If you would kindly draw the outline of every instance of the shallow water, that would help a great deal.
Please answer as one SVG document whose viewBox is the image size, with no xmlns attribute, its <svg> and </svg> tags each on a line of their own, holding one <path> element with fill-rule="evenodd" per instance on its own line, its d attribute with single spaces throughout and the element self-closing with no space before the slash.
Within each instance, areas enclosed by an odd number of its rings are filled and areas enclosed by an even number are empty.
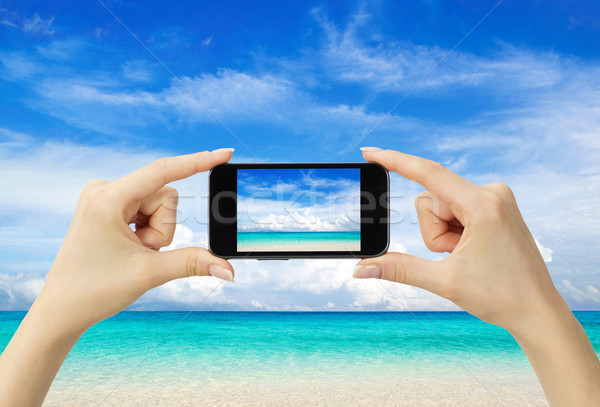
<svg viewBox="0 0 600 407">
<path fill-rule="evenodd" d="M 123 312 L 91 328 L 79 341 L 64 364 L 59 376 L 101 374 L 128 369 L 137 364 L 139 373 L 162 374 L 201 370 L 206 376 L 227 377 L 233 372 L 239 375 L 261 376 L 307 374 L 325 371 L 330 375 L 346 375 L 358 369 L 376 374 L 453 370 L 465 364 L 474 368 L 505 370 L 528 368 L 528 362 L 515 341 L 505 330 L 483 322 L 463 312 L 192 312 Z M 600 312 L 575 312 L 598 352 L 600 348 Z M 24 315 L 20 312 L 1 312 L 0 317 L 0 346 L 4 347 Z"/>
<path fill-rule="evenodd" d="M 123 312 L 91 328 L 76 345 L 57 376 L 53 389 L 64 390 L 61 394 L 92 394 L 109 389 L 137 388 L 144 395 L 148 390 L 176 386 L 189 389 L 201 382 L 206 395 L 210 392 L 209 385 L 238 384 L 256 383 L 272 389 L 284 383 L 313 383 L 307 386 L 342 386 L 362 380 L 374 383 L 405 383 L 405 391 L 411 392 L 409 383 L 413 383 L 413 390 L 436 383 L 438 389 L 455 380 L 469 388 L 484 391 L 488 386 L 515 389 L 520 382 L 529 384 L 529 393 L 542 397 L 529 363 L 513 338 L 503 329 L 483 322 L 463 312 L 203 312 Z M 600 312 L 575 312 L 576 316 L 585 328 L 596 351 L 600 350 Z M 25 314 L 21 312 L 1 312 L 0 317 L 0 345 L 3 349 Z"/>
<path fill-rule="evenodd" d="M 361 238 L 360 231 L 347 231 L 343 232 L 237 232 L 237 251 L 357 251 L 361 250 Z"/>
</svg>

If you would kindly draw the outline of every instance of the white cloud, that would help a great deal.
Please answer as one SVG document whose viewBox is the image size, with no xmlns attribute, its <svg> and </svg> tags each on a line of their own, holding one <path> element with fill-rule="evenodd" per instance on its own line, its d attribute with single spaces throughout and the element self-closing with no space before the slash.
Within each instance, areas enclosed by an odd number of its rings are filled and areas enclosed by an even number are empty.
<svg viewBox="0 0 600 407">
<path fill-rule="evenodd" d="M 442 162 L 477 183 L 504 182 L 513 188 L 526 222 L 550 249 L 538 246 L 554 278 L 572 306 L 597 307 L 598 254 L 600 250 L 600 222 L 592 209 L 600 207 L 600 168 L 598 164 L 600 118 L 599 68 L 564 55 L 535 52 L 503 46 L 492 58 L 457 52 L 424 84 L 418 96 L 435 97 L 449 89 L 477 87 L 502 105 L 451 126 L 391 115 L 378 130 L 382 139 L 394 143 L 405 133 Z M 363 9 L 346 28 L 338 28 L 316 11 L 327 36 L 324 46 L 293 61 L 281 62 L 282 70 L 240 71 L 228 69 L 182 77 L 187 87 L 226 123 L 279 126 L 291 137 L 309 135 L 317 147 L 339 155 L 386 116 L 364 104 L 350 104 L 320 98 L 314 90 L 333 80 L 373 93 L 407 91 L 449 50 L 410 43 L 386 42 L 366 36 L 364 23 L 369 18 Z M 22 274 L 10 274 L 2 287 L 11 307 L 28 302 L 41 280 L 31 272 L 46 271 L 63 235 L 83 183 L 92 178 L 114 179 L 164 154 L 158 151 L 142 151 L 121 147 L 92 147 L 64 142 L 39 143 L 43 135 L 34 137 L 9 129 L 0 129 L 0 165 L 2 198 L 0 209 L 9 220 L 0 229 L 0 244 L 24 256 L 4 259 L 0 264 Z M 97 72 L 74 74 L 61 65 L 63 60 L 75 57 L 86 43 L 54 42 L 33 52 L 0 53 L 3 78 L 31 87 L 38 97 L 30 105 L 75 127 L 113 135 L 159 124 L 214 123 L 211 117 L 184 88 L 173 82 L 156 90 L 128 89 L 126 85 L 137 80 L 137 86 L 152 78 L 137 61 L 126 62 L 119 74 Z M 246 309 L 323 309 L 334 303 L 335 309 L 450 309 L 447 302 L 416 288 L 371 281 L 354 281 L 349 276 L 356 260 L 300 260 L 267 264 L 248 260 L 239 266 L 235 291 L 228 286 L 217 288 L 205 304 Z M 394 220 L 391 249 L 431 258 L 419 237 L 411 199 L 418 190 L 413 184 L 392 178 L 392 188 L 405 196 L 393 198 Z M 148 309 L 161 306 L 193 307 L 215 285 L 210 278 L 191 283 L 179 281 L 150 293 L 136 307 Z M 188 223 L 178 227 L 172 248 L 206 244 L 206 229 L 197 202 L 181 201 Z M 197 184 L 185 181 L 177 184 L 184 195 L 198 196 Z M 29 23 L 32 31 L 45 22 L 49 31 L 51 21 L 33 17 Z M 2 14 L 1 23 L 21 27 L 21 20 Z M 25 261 L 34 245 L 38 257 Z"/>
<path fill-rule="evenodd" d="M 144 60 L 137 60 L 133 61 L 128 61 L 124 64 L 123 69 L 123 74 L 125 78 L 134 82 L 149 82 L 153 80 L 155 76 L 153 69 L 151 67 L 149 62 Z"/>
<path fill-rule="evenodd" d="M 514 192 L 521 212 L 527 224 L 535 236 L 543 236 L 545 244 L 552 247 L 552 253 L 540 250 L 546 260 L 552 259 L 550 270 L 558 279 L 560 275 L 580 272 L 582 268 L 588 269 L 587 273 L 598 273 L 597 264 L 597 253 L 600 253 L 600 220 L 593 214 L 593 208 L 600 206 L 600 177 L 583 173 L 555 172 L 550 163 L 543 167 L 531 168 L 524 167 L 517 174 L 497 173 L 482 174 L 468 176 L 469 179 L 478 184 L 501 182 L 508 184 Z M 571 164 L 575 168 L 586 160 L 582 159 Z M 582 158 L 586 155 L 582 152 Z"/>
<path fill-rule="evenodd" d="M 283 76 L 270 74 L 255 75 L 229 70 L 220 70 L 216 75 L 204 74 L 197 77 L 182 77 L 185 89 L 175 83 L 158 97 L 165 102 L 166 107 L 182 119 L 191 122 L 214 122 L 213 117 L 206 111 L 205 106 L 220 119 L 228 123 L 239 124 L 257 123 L 283 127 L 295 134 L 307 134 L 321 144 L 331 146 L 331 142 L 338 142 L 340 136 L 356 139 L 362 134 L 372 128 L 385 115 L 369 112 L 364 106 L 332 105 L 323 105 L 311 95 L 298 89 L 297 84 Z M 412 119 L 391 118 L 383 128 L 403 129 L 412 127 Z"/>
<path fill-rule="evenodd" d="M 548 263 L 552 262 L 552 256 L 553 250 L 549 248 L 544 247 L 536 238 L 535 242 L 542 257 L 545 262 Z"/>
<path fill-rule="evenodd" d="M 551 53 L 535 54 L 507 46 L 490 58 L 481 57 L 458 50 L 450 53 L 450 49 L 413 43 L 406 41 L 376 41 L 370 15 L 363 10 L 357 11 L 344 28 L 339 28 L 318 8 L 313 10 L 312 15 L 321 26 L 325 33 L 327 41 L 316 57 L 319 63 L 328 68 L 324 72 L 336 80 L 368 87 L 372 90 L 393 92 L 410 90 L 429 73 L 436 68 L 427 79 L 420 84 L 418 93 L 442 87 L 457 86 L 482 86 L 493 87 L 495 91 L 503 92 L 517 88 L 535 88 L 551 86 L 563 78 L 564 73 L 557 63 L 559 57 Z M 449 54 L 449 58 L 438 66 Z"/>
<path fill-rule="evenodd" d="M 135 152 L 124 149 L 105 147 L 93 147 L 69 143 L 51 142 L 39 143 L 33 137 L 12 132 L 8 144 L 0 143 L 0 173 L 11 175 L 0 177 L 0 188 L 3 192 L 3 198 L 0 202 L 0 209 L 8 213 L 19 213 L 28 212 L 54 216 L 58 215 L 70 216 L 74 209 L 82 187 L 88 181 L 94 179 L 114 180 L 162 156 L 161 152 Z M 9 134 L 4 130 L 4 134 Z"/>
<path fill-rule="evenodd" d="M 2 68 L 3 77 L 8 80 L 30 80 L 37 74 L 40 72 L 40 66 L 28 56 L 22 53 L 14 53 L 7 55 L 0 52 L 0 61 L 2 64 Z"/>
<path fill-rule="evenodd" d="M 0 207 L 2 218 L 0 226 L 0 244 L 4 250 L 0 259 L 0 272 L 24 273 L 47 272 L 66 232 L 83 186 L 88 180 L 97 179 L 114 180 L 164 155 L 155 151 L 140 152 L 116 147 L 94 147 L 70 143 L 52 142 L 40 143 L 33 136 L 2 128 L 0 143 L 0 187 L 3 192 Z"/>
<path fill-rule="evenodd" d="M 392 252 L 407 253 L 407 247 L 403 244 L 399 242 L 397 242 L 391 241 L 390 244 L 389 251 Z"/>
<path fill-rule="evenodd" d="M 250 289 L 254 287 L 262 287 L 272 291 L 294 292 L 293 298 L 298 299 L 302 296 L 297 295 L 304 292 L 317 295 L 333 292 L 343 287 L 346 282 L 351 276 L 352 269 L 357 260 L 347 259 L 309 259 L 305 260 L 292 260 L 284 262 L 277 261 L 269 262 L 262 262 L 254 260 L 232 261 L 236 270 L 236 284 Z M 242 271 L 237 272 L 240 263 L 244 263 Z"/>
<path fill-rule="evenodd" d="M 50 28 L 54 20 L 53 16 L 47 19 L 43 19 L 36 13 L 30 18 L 20 16 L 16 13 L 0 8 L 0 24 L 9 26 L 20 30 L 28 34 L 41 35 L 54 35 L 54 30 Z"/>
<path fill-rule="evenodd" d="M 312 310 L 322 310 L 335 308 L 337 310 L 361 310 L 365 309 L 382 310 L 455 310 L 460 309 L 447 300 L 417 288 L 379 280 L 358 280 L 351 277 L 353 268 L 359 259 L 320 259 L 318 260 L 292 260 L 288 262 L 258 262 L 245 260 L 244 271 L 237 272 L 236 263 L 236 283 L 250 291 L 262 289 L 267 293 L 271 293 L 270 298 L 275 304 L 266 303 L 267 297 L 260 302 L 262 307 L 270 306 L 274 309 L 282 309 L 283 305 L 279 305 L 277 291 L 285 293 L 287 303 L 302 301 L 302 293 L 306 293 L 304 301 L 309 301 L 311 294 L 323 299 L 319 305 L 311 306 Z M 405 246 L 399 243 L 393 243 L 392 251 L 406 252 Z"/>
<path fill-rule="evenodd" d="M 46 276 L 40 273 L 30 274 L 23 273 L 11 274 L 6 274 L 0 273 L 0 310 L 23 310 L 28 309 L 41 290 Z"/>
<path fill-rule="evenodd" d="M 45 35 L 53 35 L 55 31 L 50 28 L 53 21 L 54 21 L 54 17 L 44 20 L 37 13 L 31 18 L 24 18 L 22 23 L 22 27 L 25 32 L 34 34 Z"/>
<path fill-rule="evenodd" d="M 247 173 L 244 177 L 238 179 L 238 229 L 245 231 L 357 231 L 360 227 L 360 184 L 358 179 L 344 178 L 340 175 L 323 178 L 319 178 L 318 174 L 308 172 L 302 176 L 288 180 L 284 184 L 278 181 L 274 186 L 264 185 L 265 179 L 256 179 Z"/>
<path fill-rule="evenodd" d="M 348 281 L 347 287 L 354 299 L 352 306 L 358 309 L 380 309 L 400 311 L 413 310 L 460 310 L 460 308 L 452 303 L 450 301 L 421 289 L 392 282 L 374 279 L 357 279 Z"/>
<path fill-rule="evenodd" d="M 268 231 L 359 231 L 359 206 L 350 204 L 346 205 L 342 203 L 338 206 L 323 204 L 308 206 L 302 206 L 294 205 L 295 201 L 271 201 L 250 199 L 238 201 L 241 209 L 238 229 L 249 232 Z"/>
<path fill-rule="evenodd" d="M 48 81 L 41 83 L 38 89 L 41 95 L 53 101 L 66 104 L 66 102 L 84 103 L 91 103 L 117 107 L 140 106 L 150 107 L 163 105 L 163 102 L 153 94 L 145 91 L 127 92 L 117 92 L 103 91 L 99 88 L 85 82 L 79 83 L 75 80 L 65 80 L 61 82 Z"/>
<path fill-rule="evenodd" d="M 31 145 L 33 138 L 25 133 L 19 132 L 4 128 L 0 128 L 0 150 L 9 148 L 11 149 L 15 148 L 16 149 L 26 147 Z"/>
<path fill-rule="evenodd" d="M 5 19 L 0 20 L 0 24 L 10 26 L 14 28 L 18 28 L 18 27 L 15 22 L 14 22 L 10 20 L 5 18 Z"/>
<path fill-rule="evenodd" d="M 414 86 L 418 78 L 445 55 L 448 50 L 408 43 L 362 41 L 370 18 L 364 10 L 359 10 L 345 29 L 338 29 L 317 9 L 313 14 L 324 28 L 327 40 L 324 47 L 294 62 L 298 67 L 275 73 L 264 71 L 258 74 L 222 69 L 213 74 L 207 73 L 181 78 L 187 89 L 183 89 L 177 81 L 159 91 L 122 91 L 123 85 L 113 81 L 74 77 L 72 72 L 62 73 L 59 68 L 46 72 L 32 84 L 43 101 L 34 106 L 75 126 L 108 134 L 120 133 L 141 126 L 172 123 L 173 119 L 195 123 L 214 123 L 214 119 L 201 104 L 227 123 L 259 123 L 285 127 L 294 134 L 310 134 L 325 147 L 334 150 L 346 149 L 376 125 L 386 114 L 372 111 L 366 106 L 319 101 L 305 85 L 308 73 L 295 75 L 304 68 L 319 65 L 318 72 L 326 82 L 333 76 L 373 90 L 379 88 L 394 91 Z M 422 88 L 437 87 L 447 84 L 487 84 L 486 92 L 511 92 L 510 104 L 523 95 L 515 90 L 529 89 L 530 98 L 538 101 L 559 100 L 568 101 L 573 94 L 584 95 L 598 92 L 588 82 L 599 75 L 594 69 L 581 69 L 573 59 L 548 53 L 537 53 L 504 46 L 503 50 L 488 58 L 458 52 Z M 449 132 L 443 126 L 426 124 L 414 118 L 391 115 L 379 128 L 379 132 L 426 134 L 434 132 L 440 150 L 451 151 L 464 147 L 464 141 L 485 148 L 497 145 L 522 146 L 522 131 L 506 127 L 501 135 L 490 128 L 485 136 L 477 126 L 469 134 Z M 583 102 L 566 109 L 560 105 L 555 111 L 563 115 L 546 128 L 555 127 L 558 135 L 567 127 L 577 130 L 573 134 L 582 132 L 586 143 L 597 143 L 600 138 L 587 136 L 593 128 L 591 121 L 583 129 L 579 120 L 562 120 L 571 113 L 581 116 L 583 107 L 588 117 L 599 117 L 592 111 L 596 105 Z M 31 78 L 45 63 L 17 53 L 0 56 L 12 78 Z M 124 69 L 124 77 L 130 80 L 146 81 L 151 77 L 143 65 L 129 60 Z M 562 85 L 565 95 L 559 98 L 536 92 L 560 92 Z M 543 122 L 540 117 L 539 123 L 530 121 L 529 136 L 536 134 L 535 127 Z M 567 84 L 575 78 L 578 88 L 569 90 Z M 46 54 L 62 42 L 49 45 Z M 507 118 L 516 112 L 506 111 Z M 201 103 L 187 91 L 192 91 Z M 45 56 L 41 48 L 38 54 Z M 343 137 L 345 143 L 337 143 Z M 115 77 L 107 73 L 106 78 Z"/>
<path fill-rule="evenodd" d="M 384 113 L 371 112 L 364 106 L 352 106 L 344 104 L 322 104 L 312 94 L 300 89 L 299 84 L 283 75 L 267 73 L 258 75 L 226 69 L 222 69 L 213 74 L 206 73 L 190 77 L 181 77 L 181 83 L 173 80 L 170 86 L 158 91 L 122 90 L 133 80 L 150 80 L 148 73 L 133 61 L 124 67 L 124 78 L 129 82 L 121 84 L 112 72 L 96 72 L 87 76 L 78 76 L 65 66 L 52 62 L 52 69 L 48 70 L 48 59 L 61 52 L 68 52 L 65 43 L 52 43 L 30 55 L 15 52 L 0 54 L 7 79 L 26 82 L 39 96 L 29 100 L 31 107 L 58 118 L 73 126 L 112 135 L 139 131 L 139 127 L 146 127 L 158 124 L 171 127 L 174 123 L 192 123 L 215 124 L 213 114 L 228 124 L 242 124 L 257 123 L 284 128 L 293 135 L 301 135 L 312 138 L 325 149 L 342 153 L 384 117 Z M 380 130 L 404 131 L 414 129 L 418 122 L 414 119 L 391 116 L 380 126 Z"/>
<path fill-rule="evenodd" d="M 209 37 L 208 37 L 204 40 L 203 40 L 201 44 L 203 47 L 207 47 L 211 44 L 213 37 L 211 36 Z"/>
<path fill-rule="evenodd" d="M 87 44 L 82 39 L 70 38 L 63 40 L 56 40 L 42 46 L 36 47 L 37 53 L 43 57 L 51 60 L 55 60 L 60 62 L 68 60 L 81 54 L 85 49 Z"/>
<path fill-rule="evenodd" d="M 226 283 L 213 277 L 191 277 L 172 281 L 149 291 L 145 294 L 134 304 L 129 308 L 133 310 L 156 309 L 202 309 L 233 304 L 235 304 L 234 300 L 230 299 L 223 295 L 224 286 Z"/>
<path fill-rule="evenodd" d="M 259 302 L 267 309 L 325 309 L 327 302 L 334 302 L 338 310 L 349 309 L 454 309 L 446 301 L 415 288 L 392 285 L 384 286 L 379 282 L 360 282 L 350 279 L 351 271 L 356 260 L 304 260 L 269 264 L 247 261 L 237 275 L 236 292 L 220 287 L 210 295 L 211 279 L 200 280 L 191 284 L 183 281 L 173 283 L 150 293 L 135 305 L 136 309 L 177 308 L 188 309 L 197 305 L 205 295 L 210 297 L 199 306 L 252 309 L 251 299 L 245 302 L 244 297 L 258 289 L 264 290 L 264 297 Z M 94 148 L 70 144 L 51 143 L 38 147 L 26 147 L 30 136 L 4 129 L 5 141 L 0 150 L 2 170 L 12 175 L 0 179 L 0 187 L 9 194 L 9 199 L 3 200 L 5 214 L 24 209 L 36 212 L 40 218 L 59 215 L 67 223 L 83 182 L 93 178 L 116 178 L 162 155 L 156 152 L 139 153 L 119 152 L 106 148 Z M 596 193 L 597 183 L 590 183 L 586 178 L 537 172 L 498 179 L 499 174 L 488 174 L 477 177 L 479 181 L 504 181 L 513 186 L 526 219 L 535 226 L 534 230 L 554 247 L 569 249 L 571 256 L 582 256 L 590 261 L 595 252 L 589 248 L 598 229 L 587 212 L 598 198 Z M 406 206 L 400 217 L 404 222 L 396 226 L 401 233 L 393 232 L 391 250 L 426 256 L 427 252 L 418 236 L 418 227 L 409 221 L 412 214 L 405 211 L 412 206 L 411 195 L 419 191 L 408 188 L 406 182 L 394 176 L 392 183 L 393 189 L 403 193 L 408 198 L 394 203 L 395 210 Z M 39 238 L 42 245 L 57 247 L 62 237 L 55 229 L 50 237 L 34 237 L 29 229 L 5 231 L 7 247 L 14 247 L 18 242 L 23 251 L 30 251 L 31 244 Z M 205 231 L 201 226 L 179 226 L 172 248 L 205 243 Z M 24 309 L 33 297 L 33 290 L 26 285 L 5 285 L 5 295 L 13 300 L 6 306 Z M 572 305 L 578 307 L 585 301 L 594 306 L 594 287 L 574 290 L 571 285 L 565 284 L 561 288 Z M 569 241 L 580 235 L 579 250 L 563 241 L 551 240 L 556 235 L 570 236 Z M 320 296 L 321 303 L 305 305 L 310 296 Z M 39 271 L 48 270 L 49 259 L 39 266 Z M 182 183 L 183 190 L 193 191 L 191 184 Z M 547 261 L 552 253 L 540 249 Z M 36 263 L 23 266 L 35 272 Z M 277 293 L 285 296 L 282 300 Z"/>
<path fill-rule="evenodd" d="M 582 288 L 578 288 L 573 285 L 571 281 L 564 279 L 558 287 L 562 293 L 566 296 L 568 301 L 569 300 L 573 301 L 580 306 L 592 307 L 596 308 L 598 303 L 600 303 L 600 291 L 595 287 L 589 284 Z"/>
<path fill-rule="evenodd" d="M 279 308 L 264 304 L 262 302 L 253 299 L 250 303 L 251 307 L 257 310 L 262 311 L 278 311 L 281 309 L 277 309 Z"/>
<path fill-rule="evenodd" d="M 570 171 L 598 165 L 592 153 L 600 152 L 600 117 L 599 113 L 600 97 L 600 79 L 600 67 L 581 69 L 564 67 L 565 80 L 548 89 L 543 89 L 533 92 L 520 92 L 520 106 L 502 107 L 489 114 L 483 115 L 476 123 L 454 126 L 440 126 L 433 130 L 436 140 L 435 145 L 437 152 L 453 154 L 459 153 L 471 159 L 484 158 L 503 170 L 514 169 L 515 164 L 546 164 L 561 165 L 560 170 Z M 490 157 L 492 149 L 496 154 Z"/>
<path fill-rule="evenodd" d="M 194 231 L 190 228 L 182 224 L 177 224 L 176 227 L 173 240 L 171 244 L 160 251 L 165 251 L 172 250 L 180 248 L 187 247 L 194 245 L 197 243 L 194 239 Z"/>
<path fill-rule="evenodd" d="M 281 104 L 287 104 L 292 98 L 306 98 L 295 90 L 293 83 L 283 78 L 272 75 L 255 76 L 231 70 L 220 70 L 216 75 L 204 74 L 197 77 L 183 77 L 182 81 L 186 88 L 182 88 L 179 84 L 175 84 L 163 93 L 162 98 L 180 114 L 189 120 L 212 120 L 202 105 L 193 97 L 195 96 L 200 100 L 215 114 L 220 117 L 226 117 L 234 119 L 234 116 L 241 116 L 238 120 L 247 120 L 257 116 L 264 117 L 273 112 L 281 112 L 276 107 Z"/>
</svg>

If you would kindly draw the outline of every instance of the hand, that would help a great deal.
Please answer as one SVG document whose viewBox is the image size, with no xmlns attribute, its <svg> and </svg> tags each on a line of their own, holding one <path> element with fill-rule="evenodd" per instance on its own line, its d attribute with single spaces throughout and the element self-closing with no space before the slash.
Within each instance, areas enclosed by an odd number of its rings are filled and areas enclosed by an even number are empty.
<svg viewBox="0 0 600 407">
<path fill-rule="evenodd" d="M 74 344 L 90 326 L 121 311 L 150 289 L 171 280 L 184 277 L 212 275 L 233 282 L 233 268 L 226 260 L 218 258 L 201 248 L 187 248 L 159 253 L 158 248 L 169 245 L 173 238 L 176 222 L 177 191 L 165 185 L 207 170 L 230 159 L 233 149 L 222 149 L 214 151 L 161 159 L 114 182 L 90 181 L 84 188 L 69 229 L 41 292 L 0 357 L 0 406 L 36 406 L 41 405 L 55 375 Z M 135 222 L 135 232 L 128 226 Z"/>
<path fill-rule="evenodd" d="M 422 236 L 427 247 L 434 252 L 451 252 L 443 261 L 431 261 L 399 253 L 390 253 L 375 259 L 368 259 L 360 262 L 355 272 L 355 277 L 375 277 L 421 287 L 450 300 L 478 318 L 511 330 L 528 321 L 529 314 L 538 312 L 540 306 L 553 300 L 558 295 L 534 240 L 520 213 L 510 188 L 502 184 L 477 186 L 432 161 L 390 150 L 369 151 L 365 150 L 363 154 L 367 161 L 377 162 L 407 178 L 422 184 L 429 192 L 420 193 L 415 201 Z"/>
<path fill-rule="evenodd" d="M 510 188 L 502 184 L 476 186 L 435 162 L 394 151 L 371 148 L 362 149 L 366 161 L 376 162 L 406 178 L 421 183 L 428 191 L 418 195 L 415 201 L 422 236 L 427 247 L 434 252 L 450 252 L 449 256 L 440 261 L 426 260 L 406 254 L 392 253 L 359 262 L 354 272 L 356 278 L 379 278 L 420 287 L 446 298 L 480 319 L 506 328 L 515 338 L 531 361 L 551 406 L 600 406 L 600 363 L 584 331 L 555 287 L 535 242 L 522 217 Z"/>
<path fill-rule="evenodd" d="M 114 182 L 102 181 L 92 181 L 85 185 L 69 229 L 39 297 L 36 303 L 44 304 L 44 308 L 58 314 L 69 326 L 64 328 L 74 333 L 82 332 L 92 325 L 123 310 L 150 289 L 174 279 L 191 276 L 205 276 L 210 274 L 233 282 L 233 267 L 225 260 L 214 256 L 202 248 L 188 248 L 162 252 L 157 249 L 169 245 L 173 239 L 176 223 L 177 191 L 166 184 L 207 170 L 230 159 L 232 149 L 214 151 L 161 159 Z M 135 233 L 128 225 L 135 224 Z"/>
</svg>

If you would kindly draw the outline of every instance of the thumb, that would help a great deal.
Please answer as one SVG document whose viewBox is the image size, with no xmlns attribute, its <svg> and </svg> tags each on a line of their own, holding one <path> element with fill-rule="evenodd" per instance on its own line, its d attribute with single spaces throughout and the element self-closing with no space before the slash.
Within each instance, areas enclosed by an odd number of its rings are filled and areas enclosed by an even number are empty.
<svg viewBox="0 0 600 407">
<path fill-rule="evenodd" d="M 443 279 L 441 278 L 442 270 L 442 262 L 428 260 L 402 253 L 388 253 L 379 257 L 366 259 L 359 262 L 355 268 L 353 273 L 353 277 L 358 278 L 374 278 L 392 281 L 422 288 L 434 293 L 439 293 Z"/>
<path fill-rule="evenodd" d="M 193 247 L 172 250 L 161 252 L 157 252 L 154 261 L 154 268 L 156 272 L 156 285 L 160 285 L 175 279 L 196 276 L 213 276 L 228 281 L 234 281 L 234 273 L 233 268 L 227 260 L 214 256 L 207 250 L 203 248 Z"/>
</svg>

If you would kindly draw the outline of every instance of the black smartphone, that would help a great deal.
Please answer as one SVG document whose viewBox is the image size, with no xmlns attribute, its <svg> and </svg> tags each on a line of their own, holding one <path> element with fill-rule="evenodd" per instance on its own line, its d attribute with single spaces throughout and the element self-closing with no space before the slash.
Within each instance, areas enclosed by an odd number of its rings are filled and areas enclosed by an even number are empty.
<svg viewBox="0 0 600 407">
<path fill-rule="evenodd" d="M 218 256 L 228 258 L 284 259 L 294 258 L 360 258 L 377 256 L 386 252 L 389 245 L 389 174 L 385 168 L 376 163 L 310 163 L 278 164 L 223 164 L 212 169 L 209 176 L 209 247 L 212 253 Z"/>
</svg>

